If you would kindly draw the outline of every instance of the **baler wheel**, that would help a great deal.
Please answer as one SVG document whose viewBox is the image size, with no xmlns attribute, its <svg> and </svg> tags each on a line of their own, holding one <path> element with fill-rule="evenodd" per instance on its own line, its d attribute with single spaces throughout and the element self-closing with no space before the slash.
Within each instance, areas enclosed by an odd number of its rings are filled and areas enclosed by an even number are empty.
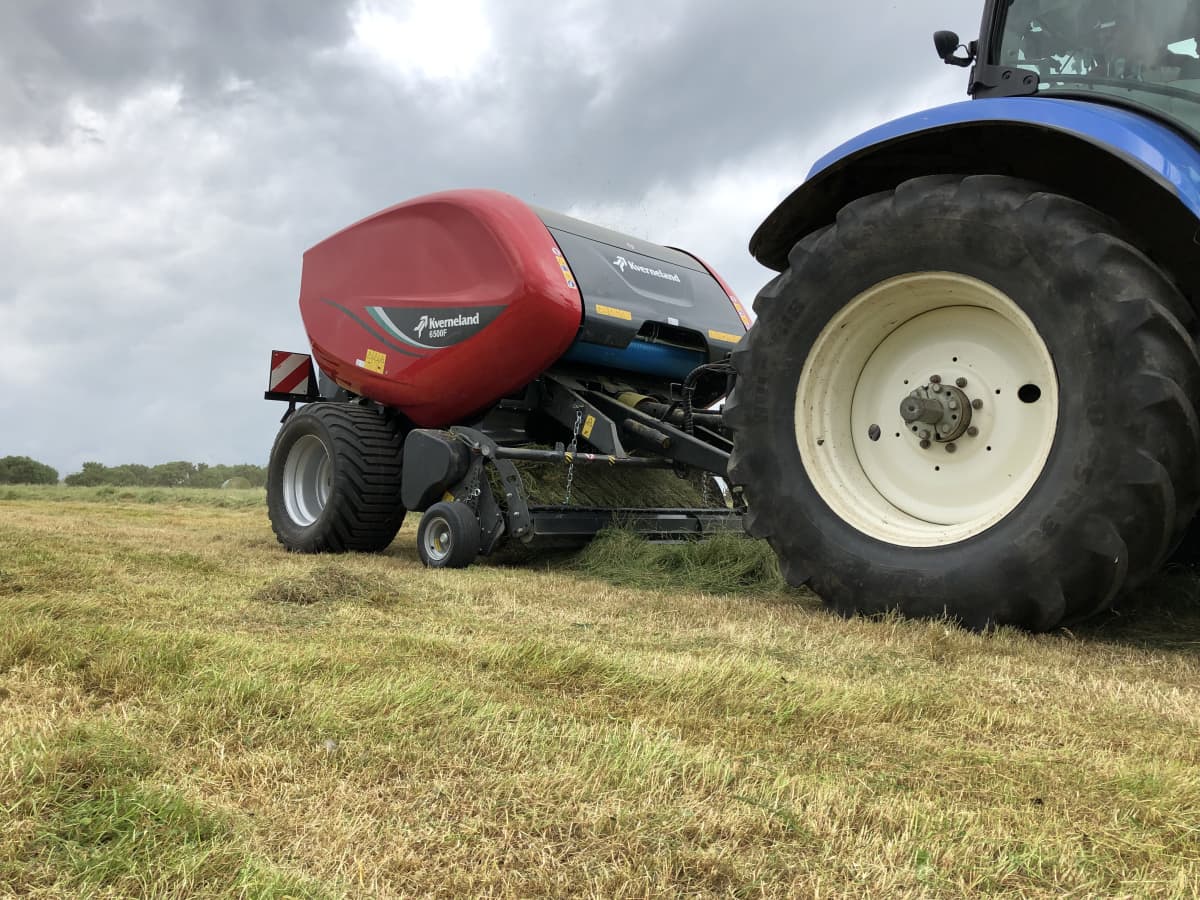
<svg viewBox="0 0 1200 900">
<path fill-rule="evenodd" d="M 269 464 L 267 494 L 269 519 L 279 542 L 293 552 L 377 552 L 390 545 L 404 520 L 405 510 L 400 499 L 403 434 L 399 425 L 376 408 L 338 402 L 317 402 L 302 407 L 285 421 L 276 438 Z"/>
<path fill-rule="evenodd" d="M 430 507 L 422 516 L 417 535 L 418 554 L 425 565 L 432 568 L 466 568 L 478 557 L 480 546 L 480 524 L 474 512 L 466 504 L 458 502 L 439 502 Z"/>
<path fill-rule="evenodd" d="M 1144 581 L 1164 563 L 1200 505 L 1199 357 L 1189 330 L 1195 316 L 1173 282 L 1125 238 L 1117 224 L 1090 207 L 1006 176 L 922 177 L 848 204 L 832 225 L 801 240 L 789 255 L 790 267 L 764 289 L 754 305 L 759 319 L 733 355 L 739 378 L 725 415 L 736 432 L 730 474 L 746 490 L 749 532 L 770 541 L 791 584 L 807 583 L 838 612 L 951 618 L 976 629 L 1006 623 L 1040 631 L 1089 616 Z"/>
</svg>

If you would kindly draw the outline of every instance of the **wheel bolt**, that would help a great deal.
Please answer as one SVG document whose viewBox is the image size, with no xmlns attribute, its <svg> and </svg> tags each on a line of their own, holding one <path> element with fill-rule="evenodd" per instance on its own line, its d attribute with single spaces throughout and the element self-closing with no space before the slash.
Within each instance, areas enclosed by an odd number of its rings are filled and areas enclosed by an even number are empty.
<svg viewBox="0 0 1200 900">
<path fill-rule="evenodd" d="M 983 401 L 980 399 L 976 399 L 972 401 L 972 408 L 976 410 L 982 409 L 983 405 Z"/>
<path fill-rule="evenodd" d="M 940 384 L 942 380 L 940 375 L 935 374 L 930 376 L 929 380 L 931 384 Z"/>
<path fill-rule="evenodd" d="M 948 443 L 945 447 L 947 453 L 956 453 L 957 448 L 955 443 Z"/>
<path fill-rule="evenodd" d="M 970 426 L 967 430 L 967 435 L 971 437 L 977 437 L 979 433 L 979 429 L 974 426 Z"/>
<path fill-rule="evenodd" d="M 965 388 L 968 383 L 966 377 L 960 377 L 956 379 L 956 386 L 960 388 Z"/>
<path fill-rule="evenodd" d="M 920 443 L 921 449 L 926 450 L 930 449 L 931 444 L 930 440 L 924 438 Z"/>
<path fill-rule="evenodd" d="M 923 440 L 928 440 L 931 436 L 931 431 L 924 429 L 919 432 L 919 437 Z"/>
<path fill-rule="evenodd" d="M 932 393 L 940 393 L 942 389 L 940 383 L 933 383 L 931 389 Z"/>
<path fill-rule="evenodd" d="M 945 424 L 940 425 L 938 429 L 939 433 L 944 434 L 948 434 L 951 430 L 951 426 L 947 423 L 943 423 Z"/>
<path fill-rule="evenodd" d="M 948 403 L 949 410 L 958 410 L 958 404 L 956 400 L 951 399 Z"/>
</svg>

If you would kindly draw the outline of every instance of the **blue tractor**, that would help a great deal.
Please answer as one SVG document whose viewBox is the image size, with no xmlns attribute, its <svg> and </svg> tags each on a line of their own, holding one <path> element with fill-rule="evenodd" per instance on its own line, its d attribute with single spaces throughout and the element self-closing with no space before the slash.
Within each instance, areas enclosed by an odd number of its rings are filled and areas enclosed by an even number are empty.
<svg viewBox="0 0 1200 900">
<path fill-rule="evenodd" d="M 1090 616 L 1136 588 L 1186 547 L 1200 500 L 1200 359 L 1197 354 L 1200 293 L 1200 0 L 988 0 L 979 38 L 963 45 L 951 31 L 934 35 L 943 61 L 970 68 L 969 101 L 922 112 L 873 129 L 831 152 L 757 230 L 749 246 L 756 259 L 779 273 L 754 302 L 758 321 L 733 355 L 739 378 L 725 414 L 737 435 L 729 473 L 748 498 L 747 528 L 771 543 L 791 584 L 809 584 L 838 612 L 950 617 L 974 628 L 1008 624 L 1041 631 Z"/>
</svg>

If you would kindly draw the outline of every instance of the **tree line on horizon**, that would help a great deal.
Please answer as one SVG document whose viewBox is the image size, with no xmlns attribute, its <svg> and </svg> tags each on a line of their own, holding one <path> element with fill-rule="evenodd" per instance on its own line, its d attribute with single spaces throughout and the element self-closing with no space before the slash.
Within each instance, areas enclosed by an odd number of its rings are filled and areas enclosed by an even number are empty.
<svg viewBox="0 0 1200 900">
<path fill-rule="evenodd" d="M 83 463 L 81 471 L 67 475 L 62 481 L 71 486 L 170 487 L 218 488 L 232 479 L 245 479 L 249 487 L 263 487 L 266 482 L 266 467 L 249 464 L 213 465 L 183 461 L 173 461 L 151 466 L 133 463 L 111 466 L 89 461 Z M 7 456 L 0 459 L 0 484 L 56 484 L 59 480 L 59 472 L 52 467 L 26 456 Z"/>
</svg>

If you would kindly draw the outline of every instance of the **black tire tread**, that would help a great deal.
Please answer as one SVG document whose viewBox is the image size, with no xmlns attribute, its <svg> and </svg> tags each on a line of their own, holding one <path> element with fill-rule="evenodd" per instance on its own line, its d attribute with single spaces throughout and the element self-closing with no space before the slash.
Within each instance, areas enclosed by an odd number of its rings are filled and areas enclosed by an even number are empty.
<svg viewBox="0 0 1200 900">
<path fill-rule="evenodd" d="M 325 510 L 316 523 L 297 534 L 297 527 L 289 518 L 279 498 L 268 497 L 272 526 L 278 540 L 292 551 L 313 553 L 378 552 L 391 544 L 403 522 L 405 511 L 400 497 L 403 430 L 399 422 L 380 408 L 351 402 L 318 402 L 301 407 L 280 430 L 271 458 L 272 468 L 284 462 L 276 459 L 280 447 L 288 441 L 289 427 L 311 427 L 309 422 L 296 423 L 297 417 L 306 417 L 328 437 L 334 465 L 334 487 Z"/>
</svg>

